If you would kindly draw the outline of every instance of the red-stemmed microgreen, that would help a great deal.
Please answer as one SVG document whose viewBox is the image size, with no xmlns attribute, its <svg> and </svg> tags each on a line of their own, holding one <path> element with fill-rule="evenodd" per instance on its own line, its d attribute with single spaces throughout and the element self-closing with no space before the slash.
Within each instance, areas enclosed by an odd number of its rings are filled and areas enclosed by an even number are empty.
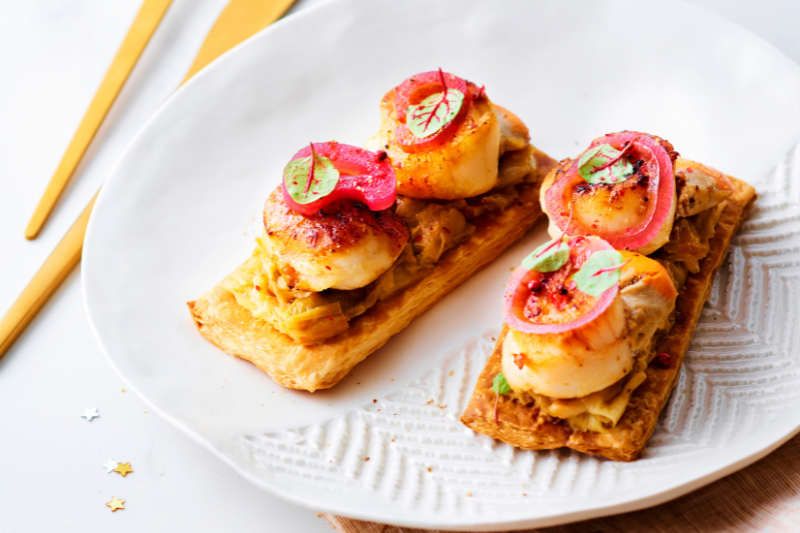
<svg viewBox="0 0 800 533">
<path fill-rule="evenodd" d="M 567 234 L 565 230 L 560 236 L 539 247 L 523 260 L 522 265 L 526 270 L 532 270 L 544 273 L 557 271 L 568 262 L 570 254 L 570 247 L 565 241 Z M 574 204 L 571 204 L 569 219 L 567 225 L 567 230 L 571 223 L 574 213 Z"/>
<path fill-rule="evenodd" d="M 629 263 L 630 263 L 631 259 L 629 257 L 629 259 L 620 264 L 607 268 L 600 269 L 591 276 L 596 276 L 600 275 L 604 273 L 611 272 L 615 270 L 618 270 L 622 268 Z"/>
<path fill-rule="evenodd" d="M 436 93 L 424 99 L 418 104 L 409 106 L 407 112 L 407 128 L 416 138 L 426 138 L 438 132 L 457 116 L 464 102 L 464 93 L 457 89 L 449 88 L 441 67 L 439 73 L 440 82 L 442 86 L 441 93 Z"/>
<path fill-rule="evenodd" d="M 578 172 L 585 181 L 592 184 L 605 183 L 618 183 L 628 180 L 634 173 L 633 166 L 624 157 L 633 146 L 634 140 L 627 141 L 622 150 L 618 150 L 609 144 L 600 144 L 586 151 L 578 162 Z"/>
<path fill-rule="evenodd" d="M 512 390 L 505 377 L 503 373 L 501 372 L 494 376 L 492 390 L 496 393 L 496 398 L 494 406 L 494 419 L 496 424 L 498 424 L 498 416 L 497 411 L 499 399 L 500 396 L 507 394 L 512 391 Z"/>
<path fill-rule="evenodd" d="M 620 276 L 620 269 L 628 262 L 623 262 L 622 254 L 615 250 L 600 250 L 589 256 L 580 269 L 572 278 L 576 283 L 577 289 L 593 297 L 599 297 L 607 290 L 619 282 Z"/>
<path fill-rule="evenodd" d="M 522 267 L 527 270 L 544 273 L 557 271 L 569 261 L 570 253 L 570 246 L 559 238 L 549 243 L 542 245 L 525 258 L 522 262 Z"/>
<path fill-rule="evenodd" d="M 593 173 L 603 170 L 607 168 L 621 159 L 630 149 L 633 145 L 633 141 L 626 141 L 624 146 L 622 150 L 614 157 L 604 164 L 600 166 L 593 169 Z"/>
<path fill-rule="evenodd" d="M 307 204 L 318 200 L 330 194 L 336 188 L 340 174 L 329 158 L 317 154 L 313 143 L 310 143 L 311 152 L 310 156 L 294 159 L 288 163 L 284 170 L 284 187 L 293 201 L 299 204 Z"/>
</svg>

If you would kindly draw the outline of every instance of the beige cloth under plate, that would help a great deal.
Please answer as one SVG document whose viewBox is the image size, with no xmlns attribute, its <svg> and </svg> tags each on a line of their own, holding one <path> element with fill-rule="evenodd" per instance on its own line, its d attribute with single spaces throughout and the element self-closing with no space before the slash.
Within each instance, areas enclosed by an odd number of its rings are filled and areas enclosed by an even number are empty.
<svg viewBox="0 0 800 533">
<path fill-rule="evenodd" d="M 523 533 L 775 533 L 800 533 L 800 436 L 797 436 L 765 458 L 736 473 L 670 502 L 645 510 L 553 527 L 528 530 Z M 350 519 L 328 514 L 323 514 L 331 526 L 339 533 L 438 533 L 434 531 L 399 527 Z"/>
</svg>

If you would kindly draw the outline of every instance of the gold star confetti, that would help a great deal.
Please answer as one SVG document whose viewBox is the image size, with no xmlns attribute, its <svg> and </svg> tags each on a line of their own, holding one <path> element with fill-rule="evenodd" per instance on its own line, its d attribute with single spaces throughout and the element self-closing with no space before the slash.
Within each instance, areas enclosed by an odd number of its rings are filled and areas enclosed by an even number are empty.
<svg viewBox="0 0 800 533">
<path fill-rule="evenodd" d="M 127 463 L 119 463 L 117 464 L 117 468 L 114 469 L 114 471 L 120 473 L 124 478 L 128 473 L 132 473 L 134 471 L 130 468 L 130 464 L 129 462 Z"/>
<path fill-rule="evenodd" d="M 123 504 L 125 503 L 125 499 L 118 499 L 112 496 L 112 497 L 111 501 L 106 503 L 105 505 L 111 508 L 111 511 L 114 512 L 119 509 L 123 509 L 124 510 Z"/>
</svg>

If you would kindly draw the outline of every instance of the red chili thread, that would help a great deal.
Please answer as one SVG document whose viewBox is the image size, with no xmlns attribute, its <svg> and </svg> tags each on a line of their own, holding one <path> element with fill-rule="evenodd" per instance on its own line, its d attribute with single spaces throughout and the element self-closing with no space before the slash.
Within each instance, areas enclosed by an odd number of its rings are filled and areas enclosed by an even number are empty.
<svg viewBox="0 0 800 533">
<path fill-rule="evenodd" d="M 561 243 L 565 239 L 563 238 L 567 235 L 567 231 L 572 221 L 574 213 L 574 204 L 571 204 L 570 209 L 570 215 L 565 229 L 559 239 L 555 240 L 548 246 L 543 250 L 535 257 L 539 257 L 548 251 L 554 246 Z"/>
</svg>

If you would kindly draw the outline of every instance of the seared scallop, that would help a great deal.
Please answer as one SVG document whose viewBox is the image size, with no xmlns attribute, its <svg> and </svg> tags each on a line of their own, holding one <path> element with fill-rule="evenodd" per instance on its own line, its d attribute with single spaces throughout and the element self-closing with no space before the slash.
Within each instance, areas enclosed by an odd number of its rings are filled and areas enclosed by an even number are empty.
<svg viewBox="0 0 800 533">
<path fill-rule="evenodd" d="M 378 134 L 368 141 L 367 148 L 374 150 L 382 149 L 387 151 L 395 170 L 398 194 L 416 198 L 432 198 L 450 200 L 475 196 L 487 192 L 497 184 L 498 164 L 501 149 L 500 124 L 493 105 L 487 98 L 473 101 L 463 122 L 458 127 L 452 139 L 448 139 L 442 145 L 421 153 L 405 153 L 395 140 L 395 131 L 400 124 L 395 107 L 395 89 L 386 94 L 381 103 L 382 122 Z M 509 147 L 519 143 L 519 138 L 527 136 L 527 130 L 520 130 L 521 121 L 503 109 L 501 113 L 507 130 L 515 135 Z"/>
<path fill-rule="evenodd" d="M 353 290 L 369 284 L 389 269 L 400 254 L 409 238 L 409 232 L 405 223 L 389 210 L 372 211 L 362 203 L 349 200 L 337 200 L 310 216 L 303 215 L 290 209 L 284 201 L 280 185 L 269 197 L 264 207 L 265 245 L 268 251 L 275 259 L 282 276 L 290 287 L 300 290 L 318 292 L 328 289 Z"/>
<path fill-rule="evenodd" d="M 606 388 L 622 378 L 633 369 L 634 353 L 626 340 L 627 326 L 622 298 L 617 297 L 607 310 L 591 322 L 582 327 L 564 333 L 548 334 L 529 334 L 510 329 L 504 341 L 502 363 L 504 375 L 513 389 L 532 391 L 553 398 L 578 398 Z"/>
<path fill-rule="evenodd" d="M 557 399 L 580 398 L 609 387 L 631 372 L 636 358 L 645 350 L 649 350 L 658 329 L 665 329 L 674 308 L 677 293 L 667 271 L 659 262 L 637 253 L 621 252 L 627 263 L 621 270 L 620 291 L 612 304 L 594 320 L 583 326 L 563 333 L 549 334 L 528 334 L 511 329 L 503 342 L 502 371 L 510 385 L 515 391 L 529 391 Z"/>
</svg>

